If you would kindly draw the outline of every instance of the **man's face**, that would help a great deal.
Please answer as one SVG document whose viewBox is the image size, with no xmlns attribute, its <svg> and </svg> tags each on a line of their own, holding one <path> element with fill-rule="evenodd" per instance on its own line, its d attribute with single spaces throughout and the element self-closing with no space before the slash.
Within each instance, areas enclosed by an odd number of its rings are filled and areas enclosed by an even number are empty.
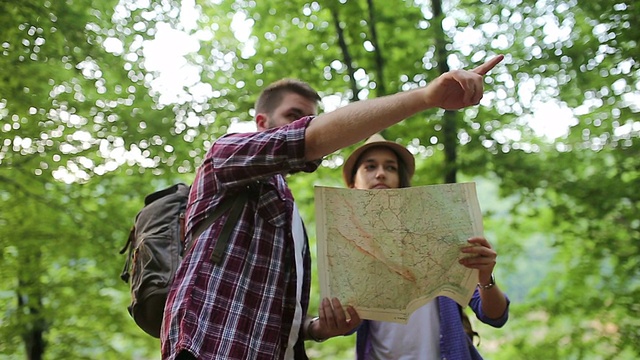
<svg viewBox="0 0 640 360">
<path fill-rule="evenodd" d="M 275 109 L 271 115 L 260 113 L 256 115 L 256 122 L 258 131 L 263 131 L 269 129 L 286 125 L 305 116 L 316 115 L 317 111 L 317 106 L 315 101 L 311 101 L 295 93 L 287 93 L 284 96 L 279 106 Z"/>
</svg>

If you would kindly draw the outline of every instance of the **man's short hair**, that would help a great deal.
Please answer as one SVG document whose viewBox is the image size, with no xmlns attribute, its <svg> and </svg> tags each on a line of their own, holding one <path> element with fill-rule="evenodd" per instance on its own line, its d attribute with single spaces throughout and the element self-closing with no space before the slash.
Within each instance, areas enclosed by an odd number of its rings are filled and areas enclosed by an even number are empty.
<svg viewBox="0 0 640 360">
<path fill-rule="evenodd" d="M 299 80 L 285 78 L 272 83 L 263 90 L 255 104 L 255 109 L 256 113 L 265 113 L 272 116 L 274 110 L 280 105 L 284 96 L 289 93 L 294 93 L 316 103 L 322 99 L 317 92 L 308 84 Z"/>
</svg>

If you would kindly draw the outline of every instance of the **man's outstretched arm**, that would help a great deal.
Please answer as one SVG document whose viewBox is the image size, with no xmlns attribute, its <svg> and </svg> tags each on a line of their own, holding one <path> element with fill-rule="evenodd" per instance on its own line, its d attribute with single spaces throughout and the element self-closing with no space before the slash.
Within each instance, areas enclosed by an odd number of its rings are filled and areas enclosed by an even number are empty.
<svg viewBox="0 0 640 360">
<path fill-rule="evenodd" d="M 339 149 L 349 146 L 370 136 L 417 113 L 432 108 L 441 108 L 449 110 L 455 110 L 477 105 L 483 97 L 484 76 L 499 63 L 503 60 L 504 56 L 500 55 L 489 60 L 473 70 L 457 70 L 443 74 L 431 82 L 425 87 L 378 98 L 355 102 L 331 112 L 319 116 L 310 123 L 305 134 L 305 159 L 310 160 L 317 160 Z"/>
</svg>

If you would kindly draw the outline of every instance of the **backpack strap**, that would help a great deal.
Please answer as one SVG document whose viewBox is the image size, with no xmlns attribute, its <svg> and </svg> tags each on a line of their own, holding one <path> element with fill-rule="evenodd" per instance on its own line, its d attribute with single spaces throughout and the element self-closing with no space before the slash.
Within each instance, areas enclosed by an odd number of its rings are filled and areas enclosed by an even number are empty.
<svg viewBox="0 0 640 360">
<path fill-rule="evenodd" d="M 191 239 L 188 250 L 190 250 L 193 245 L 195 239 L 196 239 L 223 214 L 231 208 L 228 218 L 223 226 L 214 248 L 211 259 L 214 264 L 220 264 L 227 247 L 229 238 L 240 216 L 242 209 L 248 198 L 248 191 L 242 191 L 237 196 L 227 198 L 220 204 L 216 208 L 195 230 Z"/>
<path fill-rule="evenodd" d="M 133 226 L 130 231 L 127 242 L 124 247 L 120 250 L 119 254 L 124 254 L 127 250 L 129 250 L 123 270 L 120 276 L 124 282 L 128 283 L 130 278 L 130 274 L 129 270 L 131 265 L 133 251 L 132 248 L 135 241 L 135 226 Z"/>
<path fill-rule="evenodd" d="M 214 264 L 220 264 L 220 263 L 228 245 L 228 240 L 236 224 L 237 223 L 243 207 L 247 200 L 249 192 L 247 191 L 242 191 L 235 199 L 226 222 L 224 224 L 219 237 L 212 253 L 211 259 Z"/>
</svg>

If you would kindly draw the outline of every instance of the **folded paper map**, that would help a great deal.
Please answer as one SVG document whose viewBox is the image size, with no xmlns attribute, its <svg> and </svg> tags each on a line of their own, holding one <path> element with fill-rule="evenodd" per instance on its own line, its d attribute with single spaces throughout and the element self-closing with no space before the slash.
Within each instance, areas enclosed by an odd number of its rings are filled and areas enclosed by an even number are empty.
<svg viewBox="0 0 640 360">
<path fill-rule="evenodd" d="M 474 183 L 461 183 L 393 189 L 362 190 L 324 187 L 315 187 L 317 246 L 317 259 L 322 297 L 337 297 L 342 303 L 354 306 L 362 319 L 406 323 L 411 313 L 437 296 L 446 296 L 454 300 L 463 307 L 467 306 L 477 283 L 477 271 L 469 269 L 458 263 L 459 259 L 465 256 L 459 249 L 470 245 L 467 241 L 471 236 L 483 236 L 482 217 Z"/>
</svg>

